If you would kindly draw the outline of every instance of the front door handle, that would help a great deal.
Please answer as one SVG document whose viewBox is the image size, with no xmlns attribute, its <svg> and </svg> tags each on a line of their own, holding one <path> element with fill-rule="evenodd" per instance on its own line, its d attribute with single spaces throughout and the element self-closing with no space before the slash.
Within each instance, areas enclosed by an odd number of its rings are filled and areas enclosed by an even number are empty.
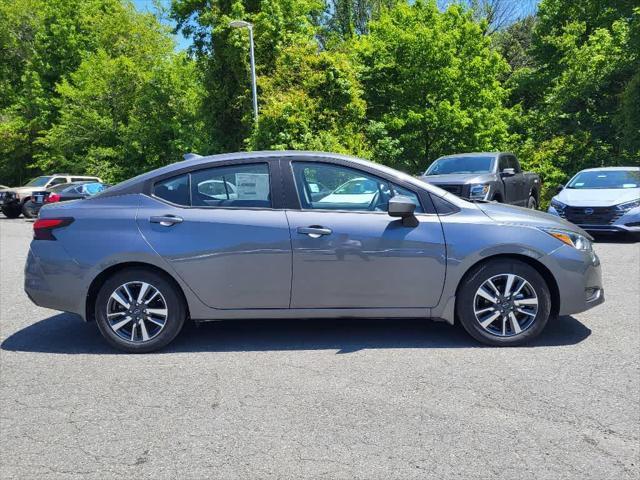
<svg viewBox="0 0 640 480">
<path fill-rule="evenodd" d="M 153 216 L 148 220 L 152 223 L 157 223 L 163 226 L 167 227 L 183 222 L 183 218 L 178 216 L 170 215 L 166 215 L 162 216 Z"/>
<path fill-rule="evenodd" d="M 307 227 L 298 227 L 296 231 L 300 234 L 305 234 L 312 238 L 318 238 L 324 235 L 329 235 L 333 232 L 331 229 L 315 225 Z"/>
</svg>

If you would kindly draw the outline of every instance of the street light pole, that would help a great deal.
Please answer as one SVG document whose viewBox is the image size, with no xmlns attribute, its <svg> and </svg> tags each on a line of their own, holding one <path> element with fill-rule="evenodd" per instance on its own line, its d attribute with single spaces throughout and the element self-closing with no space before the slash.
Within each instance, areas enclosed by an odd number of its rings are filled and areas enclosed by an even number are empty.
<svg viewBox="0 0 640 480">
<path fill-rule="evenodd" d="M 229 26 L 233 28 L 247 28 L 249 32 L 250 48 L 250 59 L 252 83 L 252 93 L 254 117 L 254 122 L 257 123 L 258 121 L 258 113 L 257 90 L 257 85 L 255 67 L 254 45 L 253 32 L 253 25 L 248 22 L 240 20 L 235 20 L 231 22 L 230 21 Z"/>
</svg>

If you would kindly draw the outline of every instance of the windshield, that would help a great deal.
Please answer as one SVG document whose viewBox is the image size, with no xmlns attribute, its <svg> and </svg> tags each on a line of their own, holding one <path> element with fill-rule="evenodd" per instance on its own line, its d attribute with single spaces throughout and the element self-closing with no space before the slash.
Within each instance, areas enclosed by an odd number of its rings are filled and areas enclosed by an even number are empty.
<svg viewBox="0 0 640 480">
<path fill-rule="evenodd" d="M 24 186 L 36 186 L 40 187 L 41 186 L 45 186 L 47 183 L 51 178 L 50 176 L 41 176 L 33 179 Z"/>
<path fill-rule="evenodd" d="M 458 157 L 451 157 L 441 158 L 432 163 L 424 175 L 458 174 L 487 173 L 492 171 L 493 162 L 495 157 L 491 156 L 462 156 Z"/>
<path fill-rule="evenodd" d="M 626 170 L 602 170 L 600 171 L 586 171 L 578 173 L 568 184 L 566 188 L 577 189 L 613 189 L 636 188 L 640 188 L 640 171 Z"/>
</svg>

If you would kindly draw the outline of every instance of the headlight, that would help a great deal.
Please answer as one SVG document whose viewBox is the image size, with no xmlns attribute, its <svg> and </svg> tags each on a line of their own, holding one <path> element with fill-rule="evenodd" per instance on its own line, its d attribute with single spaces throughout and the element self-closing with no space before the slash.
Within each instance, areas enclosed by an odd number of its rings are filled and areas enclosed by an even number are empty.
<svg viewBox="0 0 640 480">
<path fill-rule="evenodd" d="M 484 199 L 488 193 L 490 189 L 490 185 L 486 184 L 477 184 L 471 186 L 470 191 L 470 199 Z"/>
<path fill-rule="evenodd" d="M 559 229 L 541 228 L 541 230 L 566 244 L 583 251 L 592 251 L 592 242 L 586 237 L 575 232 Z"/>
<path fill-rule="evenodd" d="M 559 210 L 564 210 L 564 209 L 566 206 L 567 205 L 555 199 L 552 199 L 550 203 L 550 204 L 554 209 Z"/>
<path fill-rule="evenodd" d="M 636 200 L 635 200 L 628 202 L 623 203 L 616 206 L 616 209 L 620 211 L 624 211 L 625 212 L 640 206 L 640 199 Z"/>
</svg>

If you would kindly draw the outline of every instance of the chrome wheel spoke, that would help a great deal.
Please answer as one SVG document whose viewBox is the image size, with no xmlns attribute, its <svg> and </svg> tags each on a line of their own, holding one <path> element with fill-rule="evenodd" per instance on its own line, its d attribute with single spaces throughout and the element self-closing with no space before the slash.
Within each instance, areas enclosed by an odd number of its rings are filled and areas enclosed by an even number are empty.
<svg viewBox="0 0 640 480">
<path fill-rule="evenodd" d="M 503 273 L 487 279 L 477 289 L 474 299 L 473 310 L 480 327 L 490 334 L 495 336 L 508 337 L 519 335 L 530 327 L 536 320 L 539 306 L 537 294 L 533 287 L 525 278 L 513 273 Z"/>
<path fill-rule="evenodd" d="M 486 328 L 492 323 L 500 316 L 500 312 L 496 312 L 491 315 L 481 322 L 481 327 Z"/>
<path fill-rule="evenodd" d="M 484 298 L 486 300 L 492 303 L 496 304 L 498 303 L 498 299 L 490 294 L 483 286 L 478 290 L 477 294 Z"/>
<path fill-rule="evenodd" d="M 512 311 L 509 315 L 509 318 L 511 323 L 511 327 L 515 334 L 519 334 L 522 331 L 519 323 L 514 313 Z"/>
<path fill-rule="evenodd" d="M 506 284 L 505 282 L 504 295 L 505 297 L 509 297 L 514 284 L 515 278 L 516 278 L 514 274 L 508 274 L 507 277 Z"/>
<path fill-rule="evenodd" d="M 144 320 L 141 320 L 139 323 L 141 331 L 142 339 L 144 341 L 146 341 L 150 339 Z"/>
<path fill-rule="evenodd" d="M 108 325 L 117 336 L 129 342 L 138 343 L 148 342 L 157 336 L 165 328 L 169 315 L 168 305 L 162 293 L 150 283 L 141 281 L 131 281 L 117 287 L 107 300 L 106 315 Z"/>
<path fill-rule="evenodd" d="M 528 305 L 526 306 L 537 306 L 538 302 L 537 298 L 525 298 L 521 299 L 517 299 L 513 301 L 516 306 Z"/>
<path fill-rule="evenodd" d="M 120 296 L 116 289 L 111 295 L 110 298 L 114 300 L 122 306 L 127 309 L 128 309 L 130 308 L 130 304 Z"/>
<path fill-rule="evenodd" d="M 126 317 L 126 318 L 112 325 L 113 330 L 115 330 L 116 331 L 121 329 L 122 327 L 130 322 L 131 322 L 132 318 L 129 316 Z"/>
<path fill-rule="evenodd" d="M 137 299 L 138 304 L 139 303 L 143 303 L 145 297 L 150 286 L 148 283 L 142 282 L 140 288 Z"/>
<path fill-rule="evenodd" d="M 146 316 L 146 320 L 160 327 L 162 327 L 164 326 L 164 322 L 159 321 L 153 318 L 148 316 L 147 318 Z"/>
<path fill-rule="evenodd" d="M 162 309 L 148 308 L 145 310 L 147 314 L 152 315 L 166 317 L 168 312 L 167 313 L 167 309 Z"/>
</svg>

